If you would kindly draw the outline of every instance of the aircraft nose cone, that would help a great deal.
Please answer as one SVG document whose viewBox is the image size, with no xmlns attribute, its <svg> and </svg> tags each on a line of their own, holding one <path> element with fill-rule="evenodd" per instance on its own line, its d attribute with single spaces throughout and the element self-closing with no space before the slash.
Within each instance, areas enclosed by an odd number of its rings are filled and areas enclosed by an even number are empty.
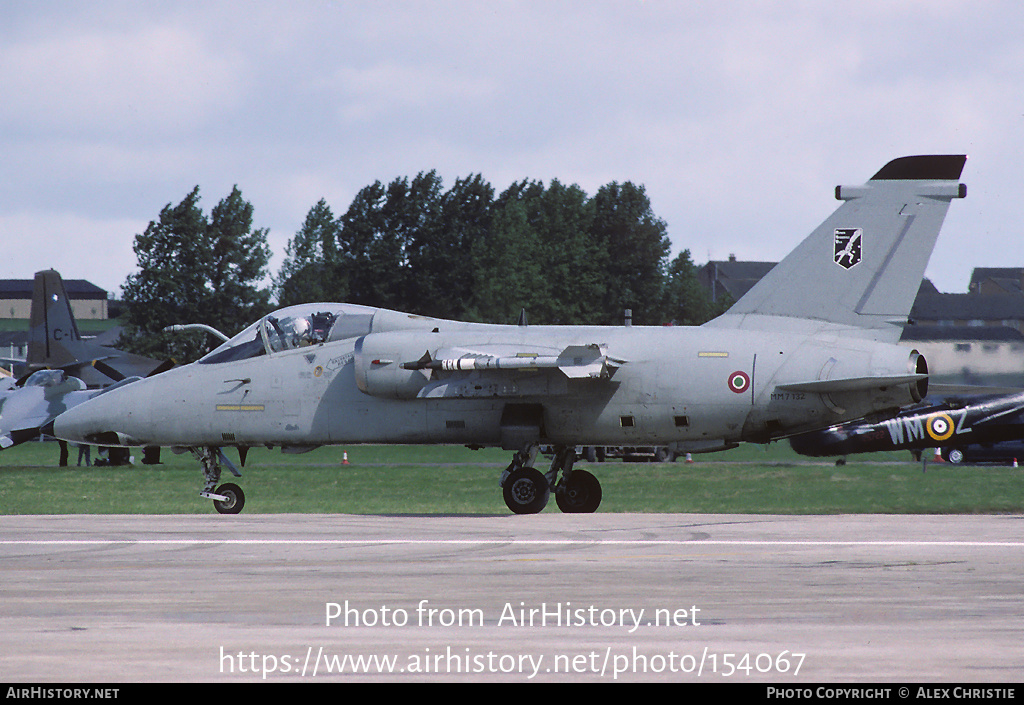
<svg viewBox="0 0 1024 705">
<path fill-rule="evenodd" d="M 136 436 L 140 413 L 148 410 L 142 382 L 137 382 L 124 388 L 101 394 L 62 413 L 53 421 L 53 435 L 66 441 L 104 445 L 142 445 L 142 440 Z M 140 389 L 132 389 L 137 384 Z"/>
<path fill-rule="evenodd" d="M 74 442 L 90 442 L 89 437 L 96 433 L 97 428 L 104 426 L 105 417 L 101 417 L 101 400 L 97 397 L 62 413 L 52 423 L 52 434 L 59 439 Z"/>
<path fill-rule="evenodd" d="M 805 433 L 790 437 L 789 441 L 792 449 L 799 454 L 807 456 L 817 457 L 837 455 L 842 455 L 845 451 L 843 441 L 834 430 L 820 430 Z"/>
</svg>

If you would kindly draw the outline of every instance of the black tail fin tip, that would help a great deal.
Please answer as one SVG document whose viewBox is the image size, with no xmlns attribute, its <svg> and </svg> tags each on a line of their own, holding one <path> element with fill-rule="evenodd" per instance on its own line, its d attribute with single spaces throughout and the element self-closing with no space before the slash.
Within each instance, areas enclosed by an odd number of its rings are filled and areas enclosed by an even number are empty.
<svg viewBox="0 0 1024 705">
<path fill-rule="evenodd" d="M 871 181 L 884 180 L 959 180 L 967 158 L 967 155 L 921 155 L 903 157 L 892 160 L 884 166 L 872 177 Z"/>
</svg>

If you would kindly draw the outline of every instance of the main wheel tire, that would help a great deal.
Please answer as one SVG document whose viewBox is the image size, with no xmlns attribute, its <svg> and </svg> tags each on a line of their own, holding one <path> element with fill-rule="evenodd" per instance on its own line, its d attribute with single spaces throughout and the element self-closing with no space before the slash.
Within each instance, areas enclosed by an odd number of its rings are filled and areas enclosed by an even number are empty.
<svg viewBox="0 0 1024 705">
<path fill-rule="evenodd" d="M 602 497 L 602 491 L 600 483 L 596 477 L 584 470 L 574 470 L 570 475 L 568 481 L 562 489 L 556 493 L 556 504 L 563 513 L 592 513 L 596 511 L 600 504 Z"/>
<path fill-rule="evenodd" d="M 658 447 L 655 451 L 655 462 L 663 463 L 666 462 L 674 462 L 677 456 L 672 450 L 667 447 Z"/>
<path fill-rule="evenodd" d="M 547 503 L 550 495 L 550 489 L 548 481 L 541 472 L 531 467 L 524 467 L 516 470 L 509 474 L 503 487 L 503 495 L 506 505 L 515 514 L 529 514 L 538 513 L 543 510 Z"/>
<path fill-rule="evenodd" d="M 244 494 L 241 488 L 235 484 L 231 483 L 227 483 L 218 487 L 214 493 L 228 497 L 228 501 L 214 500 L 213 505 L 220 514 L 236 514 L 240 512 L 244 506 L 245 500 Z"/>
</svg>

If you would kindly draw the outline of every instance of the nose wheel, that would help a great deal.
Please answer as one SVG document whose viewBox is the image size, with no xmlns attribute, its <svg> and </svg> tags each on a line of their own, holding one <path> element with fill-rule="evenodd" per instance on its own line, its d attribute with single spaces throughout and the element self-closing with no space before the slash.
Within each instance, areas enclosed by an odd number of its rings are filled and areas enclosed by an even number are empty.
<svg viewBox="0 0 1024 705">
<path fill-rule="evenodd" d="M 226 483 L 215 489 L 215 494 L 224 497 L 224 500 L 216 499 L 213 500 L 214 507 L 220 514 L 238 514 L 244 506 L 245 499 L 243 491 L 238 485 L 231 483 Z"/>
<path fill-rule="evenodd" d="M 211 499 L 217 512 L 223 514 L 238 514 L 244 506 L 245 498 L 243 491 L 239 486 L 233 483 L 227 483 L 217 486 L 221 473 L 221 462 L 223 462 L 236 477 L 241 477 L 240 472 L 224 455 L 220 448 L 212 447 L 190 448 L 194 456 L 201 462 L 204 479 L 204 489 L 198 494 L 204 498 Z"/>
</svg>

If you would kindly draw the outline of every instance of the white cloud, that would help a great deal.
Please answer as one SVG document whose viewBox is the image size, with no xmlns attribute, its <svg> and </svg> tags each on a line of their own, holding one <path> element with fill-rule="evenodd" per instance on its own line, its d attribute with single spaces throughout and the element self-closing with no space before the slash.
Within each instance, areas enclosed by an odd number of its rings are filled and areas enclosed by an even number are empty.
<svg viewBox="0 0 1024 705">
<path fill-rule="evenodd" d="M 95 29 L 76 34 L 71 26 L 60 29 L 52 35 L 15 42 L 0 48 L 0 91 L 6 98 L 0 106 L 0 122 L 8 129 L 52 136 L 121 137 L 140 134 L 185 134 L 206 125 L 225 112 L 237 101 L 241 85 L 237 62 L 225 55 L 210 52 L 196 34 L 172 25 L 138 27 L 126 32 Z"/>
<path fill-rule="evenodd" d="M 731 253 L 746 259 L 779 259 L 836 205 L 829 195 L 835 183 L 865 180 L 890 158 L 916 152 L 967 151 L 969 198 L 951 209 L 950 226 L 975 229 L 991 239 L 965 250 L 963 234 L 940 238 L 932 269 L 943 272 L 940 286 L 962 286 L 970 267 L 1006 260 L 1019 183 L 1017 160 L 1024 117 L 1017 95 L 1024 79 L 1024 47 L 1016 36 L 1024 7 L 1012 2 L 819 3 L 815 2 L 515 2 L 284 3 L 186 2 L 161 5 L 105 1 L 83 6 L 41 3 L 21 7 L 0 30 L 0 214 L 51 237 L 70 226 L 100 242 L 109 224 L 132 224 L 124 253 L 94 245 L 85 252 L 111 254 L 91 268 L 117 273 L 118 286 L 134 263 L 129 237 L 199 184 L 207 210 L 237 183 L 255 208 L 256 226 L 270 226 L 275 250 L 280 250 L 321 196 L 340 214 L 361 186 L 436 168 L 446 183 L 479 172 L 499 190 L 522 177 L 579 184 L 590 193 L 609 180 L 643 182 L 678 249 L 690 248 L 697 262 Z"/>
<path fill-rule="evenodd" d="M 5 243 L 3 255 L 0 259 L 0 279 L 31 279 L 36 271 L 53 268 L 60 272 L 64 279 L 86 279 L 120 297 L 120 287 L 129 273 L 135 270 L 136 260 L 132 249 L 135 234 L 144 231 L 148 223 L 128 220 L 95 220 L 72 213 L 20 213 L 16 214 L 0 214 L 0 242 Z"/>
</svg>

